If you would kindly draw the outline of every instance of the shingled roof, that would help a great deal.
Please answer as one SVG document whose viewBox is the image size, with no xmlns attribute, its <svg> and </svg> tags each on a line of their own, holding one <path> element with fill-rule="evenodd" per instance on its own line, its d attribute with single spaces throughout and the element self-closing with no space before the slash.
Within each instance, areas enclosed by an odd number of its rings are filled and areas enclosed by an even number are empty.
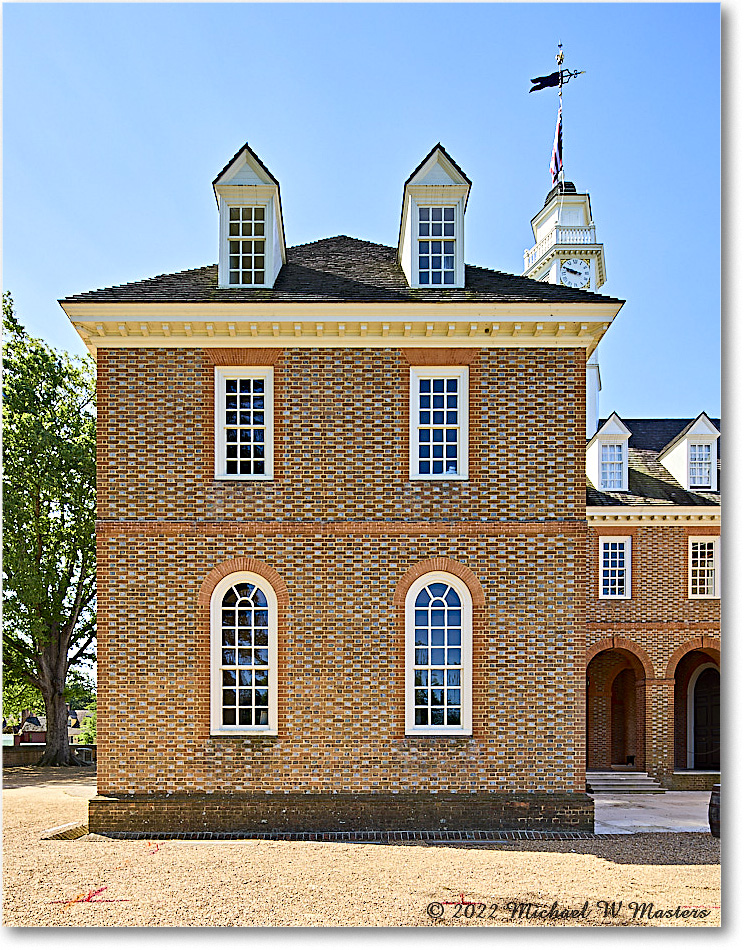
<svg viewBox="0 0 744 950">
<path fill-rule="evenodd" d="M 218 269 L 216 264 L 134 282 L 72 295 L 59 302 L 151 302 L 155 303 L 282 302 L 368 302 L 372 303 L 437 302 L 581 303 L 588 302 L 622 304 L 621 300 L 583 290 L 577 290 L 481 267 L 465 265 L 465 288 L 411 288 L 398 262 L 396 248 L 340 235 L 287 249 L 287 259 L 272 289 L 218 286 Z"/>
<path fill-rule="evenodd" d="M 622 419 L 631 433 L 628 443 L 628 492 L 600 492 L 587 479 L 587 506 L 634 506 L 645 505 L 720 506 L 720 492 L 704 491 L 694 492 L 685 490 L 657 458 L 663 449 L 695 421 L 688 419 Z M 711 418 L 711 422 L 720 430 L 720 419 Z M 603 419 L 599 421 L 599 429 L 607 420 Z"/>
</svg>

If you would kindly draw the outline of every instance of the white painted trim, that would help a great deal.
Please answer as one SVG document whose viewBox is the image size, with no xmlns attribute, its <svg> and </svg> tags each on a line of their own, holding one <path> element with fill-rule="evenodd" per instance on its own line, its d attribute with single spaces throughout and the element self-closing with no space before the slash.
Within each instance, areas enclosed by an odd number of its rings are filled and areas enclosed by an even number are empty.
<svg viewBox="0 0 744 950">
<path fill-rule="evenodd" d="M 695 600 L 720 600 L 720 535 L 695 535 L 688 537 L 688 556 L 687 563 L 688 585 L 688 599 Z M 692 548 L 693 542 L 701 542 L 714 541 L 714 594 L 692 594 Z"/>
<path fill-rule="evenodd" d="M 469 588 L 460 578 L 445 572 L 431 572 L 420 577 L 413 582 L 406 595 L 405 604 L 405 735 L 410 736 L 472 736 L 472 598 Z M 436 582 L 448 583 L 456 590 L 461 599 L 462 619 L 462 723 L 460 727 L 432 726 L 423 727 L 415 725 L 414 706 L 414 658 L 415 600 L 421 590 L 426 586 Z"/>
<path fill-rule="evenodd" d="M 599 568 L 598 573 L 598 593 L 599 599 L 612 601 L 623 600 L 630 600 L 632 596 L 632 536 L 609 535 L 611 536 L 599 536 L 598 541 Z M 623 542 L 625 546 L 625 593 L 621 595 L 604 594 L 602 590 L 603 582 L 603 546 L 605 542 Z"/>
<path fill-rule="evenodd" d="M 591 506 L 586 509 L 587 520 L 590 525 L 613 524 L 652 524 L 663 525 L 671 523 L 694 523 L 709 526 L 719 526 L 721 521 L 720 506 L 676 506 L 672 504 L 659 505 L 617 506 Z"/>
<path fill-rule="evenodd" d="M 229 481 L 271 481 L 274 476 L 274 372 L 273 367 L 251 366 L 230 366 L 215 366 L 214 424 L 215 428 L 215 468 L 214 475 L 215 479 Z M 243 475 L 226 473 L 226 447 L 223 421 L 225 409 L 223 388 L 220 383 L 228 376 L 259 378 L 265 379 L 265 475 Z"/>
<path fill-rule="evenodd" d="M 222 579 L 212 593 L 210 604 L 210 734 L 214 736 L 246 735 L 257 736 L 278 736 L 278 668 L 277 620 L 278 604 L 276 593 L 268 580 L 262 576 L 248 572 L 237 572 Z M 268 726 L 221 726 L 221 692 L 222 686 L 219 675 L 221 668 L 221 617 L 222 599 L 228 589 L 234 585 L 243 581 L 258 586 L 266 596 L 269 610 L 269 693 Z"/>
<path fill-rule="evenodd" d="M 412 366 L 410 370 L 409 393 L 409 480 L 414 481 L 467 481 L 469 476 L 469 366 L 460 366 L 442 365 L 438 366 Z M 458 438 L 458 458 L 460 462 L 460 470 L 457 475 L 448 474 L 436 475 L 418 474 L 418 398 L 417 384 L 420 379 L 442 377 L 459 379 Z"/>
<path fill-rule="evenodd" d="M 244 195 L 240 201 L 234 200 L 228 202 L 221 194 L 220 198 L 219 223 L 220 233 L 218 271 L 218 284 L 220 288 L 234 289 L 272 288 L 274 281 L 274 236 L 275 224 L 274 218 L 275 204 L 273 197 L 265 201 L 256 200 L 252 202 Z M 265 244 L 264 252 L 265 260 L 265 279 L 262 284 L 234 285 L 229 283 L 229 243 L 231 239 L 229 233 L 229 212 L 232 207 L 241 207 L 264 208 L 264 237 L 249 238 L 253 240 L 263 240 Z M 243 240 L 238 237 L 232 239 Z"/>
<path fill-rule="evenodd" d="M 713 669 L 720 673 L 719 667 L 714 663 L 711 662 L 703 664 L 696 669 L 692 675 L 688 684 L 687 699 L 687 767 L 694 770 L 694 689 L 699 677 L 704 670 Z"/>
</svg>

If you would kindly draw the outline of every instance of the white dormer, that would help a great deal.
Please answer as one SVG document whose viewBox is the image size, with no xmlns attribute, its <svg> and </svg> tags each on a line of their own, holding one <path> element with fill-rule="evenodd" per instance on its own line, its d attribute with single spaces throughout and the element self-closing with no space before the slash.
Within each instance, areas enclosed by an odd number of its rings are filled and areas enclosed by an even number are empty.
<svg viewBox="0 0 744 950">
<path fill-rule="evenodd" d="M 717 443 L 720 433 L 704 411 L 691 423 L 682 430 L 677 437 L 664 448 L 659 455 L 659 460 L 684 489 L 691 491 L 717 491 Z"/>
<path fill-rule="evenodd" d="M 586 474 L 593 486 L 600 491 L 628 491 L 628 441 L 631 433 L 616 413 L 613 413 L 587 444 L 586 453 Z"/>
<path fill-rule="evenodd" d="M 465 280 L 464 257 L 464 218 L 471 182 L 439 143 L 414 171 L 405 184 L 399 237 L 398 260 L 411 287 L 431 288 L 464 287 Z"/>
<path fill-rule="evenodd" d="M 220 287 L 272 288 L 286 256 L 279 183 L 246 143 L 235 155 L 213 182 L 220 218 L 218 282 Z"/>
</svg>

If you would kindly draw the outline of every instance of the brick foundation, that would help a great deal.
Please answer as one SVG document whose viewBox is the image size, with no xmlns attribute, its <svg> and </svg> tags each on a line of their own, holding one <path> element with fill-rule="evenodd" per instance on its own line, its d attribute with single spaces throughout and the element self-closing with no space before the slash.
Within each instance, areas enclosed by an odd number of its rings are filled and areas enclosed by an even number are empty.
<svg viewBox="0 0 744 950">
<path fill-rule="evenodd" d="M 258 833 L 273 832 L 432 831 L 510 830 L 593 831 L 594 803 L 588 795 L 579 793 L 518 793 L 445 795 L 421 794 L 354 794 L 216 795 L 129 796 L 116 798 L 96 797 L 89 802 L 89 828 L 92 833 L 162 833 L 237 832 Z"/>
<path fill-rule="evenodd" d="M 720 773 L 688 771 L 690 772 L 676 772 L 663 776 L 661 780 L 665 788 L 671 791 L 702 791 L 711 790 L 715 784 L 720 784 Z"/>
</svg>

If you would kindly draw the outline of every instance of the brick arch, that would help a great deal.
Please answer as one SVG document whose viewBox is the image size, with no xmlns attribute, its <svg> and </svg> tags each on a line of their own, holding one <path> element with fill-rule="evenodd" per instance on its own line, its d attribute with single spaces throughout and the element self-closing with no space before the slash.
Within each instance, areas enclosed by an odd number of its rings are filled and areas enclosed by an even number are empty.
<svg viewBox="0 0 744 950">
<path fill-rule="evenodd" d="M 639 661 L 643 668 L 646 679 L 654 679 L 654 670 L 653 665 L 646 651 L 632 641 L 618 636 L 613 636 L 599 641 L 587 650 L 586 657 L 586 668 L 599 653 L 609 650 L 622 650 L 629 653 Z"/>
<path fill-rule="evenodd" d="M 248 557 L 239 557 L 219 564 L 209 573 L 202 584 L 198 597 L 197 603 L 203 607 L 209 607 L 212 593 L 220 581 L 229 575 L 240 572 L 251 572 L 265 578 L 271 585 L 276 595 L 278 605 L 285 606 L 289 604 L 289 593 L 285 582 L 275 569 L 259 559 Z"/>
<path fill-rule="evenodd" d="M 485 596 L 481 585 L 475 574 L 466 566 L 448 557 L 436 557 L 418 563 L 409 568 L 397 583 L 393 598 L 393 604 L 397 606 L 404 606 L 407 593 L 412 584 L 419 578 L 426 574 L 434 572 L 444 572 L 449 573 L 457 577 L 465 583 L 469 589 L 474 607 L 484 607 L 486 603 Z"/>
<path fill-rule="evenodd" d="M 720 641 L 710 636 L 705 635 L 686 642 L 676 649 L 669 661 L 665 675 L 668 680 L 674 680 L 677 666 L 686 654 L 695 651 L 700 651 L 709 655 L 720 669 Z"/>
</svg>

